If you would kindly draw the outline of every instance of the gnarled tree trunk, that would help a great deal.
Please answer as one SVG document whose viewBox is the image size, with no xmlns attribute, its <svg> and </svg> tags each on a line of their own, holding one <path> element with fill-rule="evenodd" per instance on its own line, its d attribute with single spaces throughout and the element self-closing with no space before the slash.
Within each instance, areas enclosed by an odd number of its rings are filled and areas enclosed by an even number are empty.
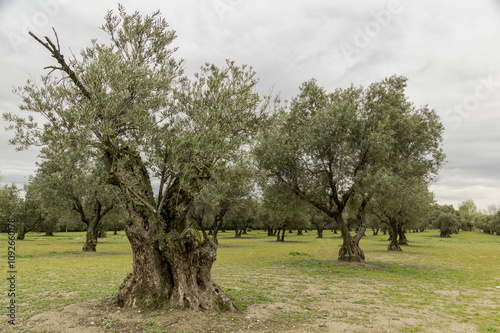
<svg viewBox="0 0 500 333">
<path fill-rule="evenodd" d="M 392 229 L 390 232 L 391 237 L 389 238 L 390 242 L 388 248 L 389 251 L 402 251 L 398 241 L 398 230 L 397 225 L 396 225 L 393 223 L 391 223 Z"/>
<path fill-rule="evenodd" d="M 133 273 L 125 282 L 118 295 L 118 304 L 122 306 L 137 306 L 151 308 L 166 306 L 173 308 L 185 308 L 195 310 L 212 308 L 216 306 L 222 309 L 237 311 L 236 307 L 226 294 L 212 281 L 211 272 L 212 265 L 216 259 L 216 246 L 213 241 L 207 238 L 203 241 L 194 229 L 186 228 L 180 233 L 174 229 L 165 235 L 145 218 L 139 219 L 135 218 L 133 224 L 126 227 L 126 233 L 132 247 L 133 255 Z"/>
<path fill-rule="evenodd" d="M 403 228 L 404 227 L 398 227 L 398 237 L 399 235 L 398 243 L 400 246 L 403 245 L 408 245 L 408 241 L 406 237 L 405 232 Z"/>
<path fill-rule="evenodd" d="M 343 243 L 339 251 L 338 260 L 344 262 L 364 262 L 365 258 L 364 252 L 362 250 L 359 246 L 359 240 L 355 240 L 350 233 L 344 221 L 341 213 L 334 216 L 338 226 L 340 227 L 341 234 L 343 239 Z"/>
</svg>

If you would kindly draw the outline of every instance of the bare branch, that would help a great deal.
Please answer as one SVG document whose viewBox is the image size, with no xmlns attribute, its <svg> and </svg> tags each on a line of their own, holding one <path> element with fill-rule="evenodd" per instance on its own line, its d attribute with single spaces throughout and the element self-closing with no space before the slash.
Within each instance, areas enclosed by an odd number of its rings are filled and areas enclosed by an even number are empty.
<svg viewBox="0 0 500 333">
<path fill-rule="evenodd" d="M 58 46 L 57 50 L 60 51 L 60 47 L 59 40 L 57 33 L 54 27 L 52 27 L 52 29 L 54 33 L 55 37 L 56 35 L 57 46 Z"/>
<path fill-rule="evenodd" d="M 56 37 L 58 46 L 57 48 L 52 41 L 46 35 L 44 39 L 48 42 L 44 42 L 33 33 L 29 32 L 30 35 L 47 49 L 48 49 L 51 54 L 57 61 L 61 66 L 60 68 L 51 66 L 48 68 L 58 69 L 67 73 L 69 77 L 87 99 L 91 100 L 92 96 L 82 83 L 78 78 L 75 73 L 66 62 L 63 55 L 60 52 L 59 41 L 56 33 Z"/>
</svg>

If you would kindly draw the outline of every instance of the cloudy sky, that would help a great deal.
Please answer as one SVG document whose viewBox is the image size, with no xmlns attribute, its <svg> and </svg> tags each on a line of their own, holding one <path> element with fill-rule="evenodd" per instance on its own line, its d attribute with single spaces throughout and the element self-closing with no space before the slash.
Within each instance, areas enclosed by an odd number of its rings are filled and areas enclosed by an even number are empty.
<svg viewBox="0 0 500 333">
<path fill-rule="evenodd" d="M 258 72 L 262 92 L 272 90 L 288 100 L 297 93 L 301 83 L 313 77 L 328 90 L 351 85 L 366 85 L 394 74 L 403 75 L 409 78 L 407 93 L 416 105 L 428 105 L 437 111 L 446 127 L 444 146 L 448 162 L 441 171 L 440 180 L 432 188 L 440 204 L 456 204 L 472 198 L 480 209 L 500 202 L 500 27 L 500 0 L 454 1 L 394 1 L 272 0 L 213 0 L 127 1 L 123 3 L 129 13 L 136 10 L 146 14 L 159 9 L 177 34 L 178 57 L 186 59 L 186 73 L 193 74 L 205 61 L 222 65 L 226 59 L 250 65 Z M 99 27 L 107 10 L 117 8 L 114 1 L 94 1 L 45 0 L 31 1 L 0 0 L 0 112 L 18 112 L 19 97 L 12 93 L 12 88 L 21 85 L 30 77 L 37 78 L 44 72 L 43 67 L 54 63 L 47 52 L 26 34 L 31 30 L 39 35 L 50 35 L 52 27 L 57 30 L 63 51 L 69 54 L 89 45 L 92 38 L 106 39 Z M 4 121 L 0 125 L 0 173 L 4 183 L 23 184 L 34 170 L 38 152 L 35 147 L 18 153 L 7 141 L 14 133 L 4 131 Z"/>
</svg>

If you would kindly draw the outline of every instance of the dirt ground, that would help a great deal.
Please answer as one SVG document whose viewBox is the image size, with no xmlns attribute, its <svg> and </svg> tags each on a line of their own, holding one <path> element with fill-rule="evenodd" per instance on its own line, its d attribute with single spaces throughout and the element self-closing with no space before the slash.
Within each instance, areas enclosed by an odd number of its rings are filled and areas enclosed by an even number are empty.
<svg viewBox="0 0 500 333">
<path fill-rule="evenodd" d="M 69 305 L 57 311 L 51 311 L 35 315 L 16 326 L 15 332 L 58 333 L 141 332 L 233 332 L 237 331 L 256 332 L 398 332 L 452 332 L 457 333 L 480 332 L 474 325 L 461 321 L 459 316 L 443 314 L 435 305 L 428 307 L 424 305 L 417 308 L 398 305 L 392 306 L 382 303 L 377 296 L 377 291 L 388 287 L 383 285 L 352 284 L 343 287 L 323 284 L 317 278 L 307 277 L 299 282 L 302 287 L 301 294 L 307 300 L 307 305 L 296 299 L 289 302 L 274 302 L 263 304 L 250 305 L 246 311 L 238 313 L 198 312 L 176 310 L 172 311 L 142 311 L 136 308 L 117 308 L 110 298 Z M 278 282 L 281 290 L 297 287 L 296 277 L 284 277 Z M 435 292 L 444 297 L 459 297 L 448 290 Z"/>
</svg>

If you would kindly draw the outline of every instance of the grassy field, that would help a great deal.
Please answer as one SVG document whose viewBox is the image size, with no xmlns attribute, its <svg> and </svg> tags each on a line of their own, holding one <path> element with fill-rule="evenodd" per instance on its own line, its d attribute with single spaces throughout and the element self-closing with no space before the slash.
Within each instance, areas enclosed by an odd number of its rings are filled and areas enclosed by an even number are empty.
<svg viewBox="0 0 500 333">
<path fill-rule="evenodd" d="M 323 239 L 316 239 L 312 232 L 304 236 L 287 234 L 285 243 L 278 243 L 263 232 L 253 231 L 241 239 L 232 238 L 233 233 L 221 234 L 217 260 L 212 271 L 213 279 L 227 291 L 242 312 L 237 314 L 181 311 L 142 311 L 135 309 L 118 309 L 111 304 L 111 297 L 132 268 L 132 254 L 124 232 L 100 240 L 96 253 L 80 253 L 85 233 L 59 233 L 49 238 L 41 234 L 28 234 L 25 241 L 17 241 L 17 278 L 16 282 L 18 309 L 16 329 L 7 324 L 6 315 L 2 316 L 0 325 L 4 331 L 57 332 L 166 332 L 281 331 L 290 330 L 301 332 L 500 332 L 500 237 L 476 232 L 464 232 L 447 239 L 440 239 L 436 231 L 408 234 L 410 245 L 404 247 L 404 253 L 387 252 L 387 236 L 366 236 L 361 242 L 368 263 L 361 265 L 341 264 L 335 261 L 342 239 L 328 231 Z M 5 281 L 0 306 L 5 310 L 8 303 L 7 286 Z M 2 240 L 3 248 L 1 257 L 7 272 L 7 243 Z M 8 236 L 1 234 L 0 239 L 5 240 Z"/>
</svg>

